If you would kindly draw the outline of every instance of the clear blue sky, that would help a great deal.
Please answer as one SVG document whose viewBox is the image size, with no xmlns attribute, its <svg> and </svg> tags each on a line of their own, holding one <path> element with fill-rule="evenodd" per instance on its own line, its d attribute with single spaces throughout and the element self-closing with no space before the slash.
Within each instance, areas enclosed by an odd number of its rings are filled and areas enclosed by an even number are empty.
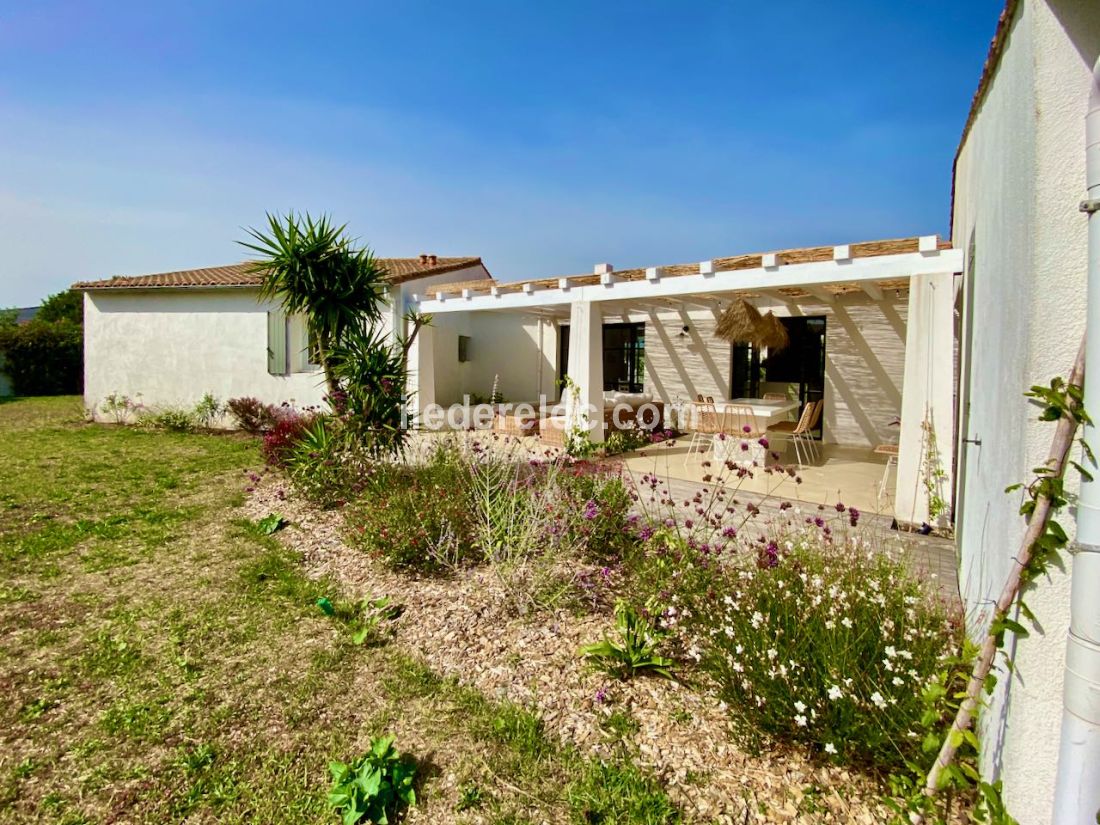
<svg viewBox="0 0 1100 825">
<path fill-rule="evenodd" d="M 383 256 L 480 254 L 500 280 L 584 272 L 603 260 L 620 267 L 690 261 L 748 251 L 939 232 L 947 235 L 951 161 L 1002 0 L 712 2 L 315 2 L 0 2 L 0 305 L 29 305 L 79 279 L 220 264 L 244 258 L 235 242 L 269 210 L 328 211 Z"/>
</svg>

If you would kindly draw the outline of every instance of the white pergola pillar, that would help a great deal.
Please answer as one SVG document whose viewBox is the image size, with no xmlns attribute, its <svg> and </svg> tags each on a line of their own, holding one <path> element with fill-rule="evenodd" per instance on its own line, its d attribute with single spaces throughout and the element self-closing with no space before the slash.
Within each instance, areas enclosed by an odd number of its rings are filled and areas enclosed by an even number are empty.
<svg viewBox="0 0 1100 825">
<path fill-rule="evenodd" d="M 416 411 L 418 425 L 422 420 L 425 409 L 435 403 L 434 350 L 434 329 L 430 326 L 422 326 L 408 351 L 407 364 L 408 371 L 407 390 L 412 397 L 411 411 Z"/>
<path fill-rule="evenodd" d="M 567 432 L 579 427 L 587 429 L 593 442 L 602 443 L 604 439 L 603 426 L 603 355 L 602 312 L 600 304 L 588 300 L 571 303 L 569 350 L 567 373 L 574 387 L 565 391 Z"/>
<path fill-rule="evenodd" d="M 950 273 L 913 276 L 910 281 L 895 507 L 895 517 L 901 522 L 919 525 L 926 522 L 945 527 L 950 515 L 954 441 L 954 276 Z M 930 495 L 927 482 L 931 482 L 947 506 L 933 521 L 929 511 Z M 945 474 L 939 480 L 932 477 L 938 468 Z"/>
</svg>

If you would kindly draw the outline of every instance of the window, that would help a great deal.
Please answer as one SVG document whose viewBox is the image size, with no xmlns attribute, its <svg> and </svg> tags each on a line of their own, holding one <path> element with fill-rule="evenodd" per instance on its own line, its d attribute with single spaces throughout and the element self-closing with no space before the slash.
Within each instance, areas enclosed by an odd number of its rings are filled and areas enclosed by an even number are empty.
<svg viewBox="0 0 1100 825">
<path fill-rule="evenodd" d="M 645 322 L 611 324 L 603 326 L 603 366 L 604 390 L 637 393 L 643 392 L 645 347 Z"/>
<path fill-rule="evenodd" d="M 645 371 L 645 322 L 607 324 L 603 325 L 603 367 L 604 391 L 614 391 L 638 393 L 643 392 Z M 558 365 L 559 380 L 563 381 L 567 373 L 569 352 L 569 327 L 562 325 L 559 330 L 558 353 Z"/>
</svg>

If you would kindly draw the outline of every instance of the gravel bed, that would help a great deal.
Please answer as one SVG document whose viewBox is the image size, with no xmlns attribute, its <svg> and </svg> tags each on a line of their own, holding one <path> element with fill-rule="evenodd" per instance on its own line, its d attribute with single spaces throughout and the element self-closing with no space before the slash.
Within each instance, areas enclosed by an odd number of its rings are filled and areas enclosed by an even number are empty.
<svg viewBox="0 0 1100 825">
<path fill-rule="evenodd" d="M 627 739 L 637 762 L 660 776 L 688 822 L 747 823 L 885 823 L 892 815 L 881 803 L 876 786 L 867 778 L 837 767 L 816 765 L 794 751 L 753 756 L 738 749 L 728 737 L 726 717 L 719 703 L 706 693 L 670 680 L 643 678 L 621 683 L 586 666 L 576 653 L 580 645 L 597 640 L 612 623 L 609 615 L 579 616 L 566 612 L 518 617 L 510 613 L 503 589 L 488 570 L 477 569 L 446 578 L 426 577 L 394 572 L 346 544 L 340 512 L 319 510 L 297 496 L 272 473 L 256 484 L 242 509 L 245 517 L 256 520 L 273 512 L 282 513 L 291 523 L 276 536 L 301 555 L 308 575 L 337 580 L 349 598 L 387 595 L 405 606 L 392 643 L 425 660 L 435 671 L 456 677 L 493 698 L 512 700 L 538 712 L 550 734 L 594 756 L 609 755 L 618 746 L 600 724 L 618 710 L 628 712 L 638 727 Z M 600 689 L 606 690 L 607 700 L 597 701 Z"/>
</svg>

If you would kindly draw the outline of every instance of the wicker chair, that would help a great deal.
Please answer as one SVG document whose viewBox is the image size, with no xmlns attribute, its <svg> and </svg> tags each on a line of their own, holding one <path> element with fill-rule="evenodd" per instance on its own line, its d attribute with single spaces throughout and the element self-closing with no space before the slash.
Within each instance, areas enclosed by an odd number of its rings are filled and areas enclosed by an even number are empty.
<svg viewBox="0 0 1100 825">
<path fill-rule="evenodd" d="M 712 397 L 689 405 L 691 410 L 691 423 L 692 435 L 685 458 L 685 463 L 693 453 L 702 451 L 704 443 L 709 448 L 715 436 L 719 434 L 721 422 Z"/>
<path fill-rule="evenodd" d="M 800 467 L 807 463 L 803 457 L 803 451 L 812 456 L 812 448 L 809 443 L 810 439 L 811 425 L 818 402 L 809 402 L 803 409 L 798 422 L 780 422 L 767 429 L 767 435 L 769 439 L 780 438 L 786 438 L 794 445 L 796 456 Z"/>
</svg>

